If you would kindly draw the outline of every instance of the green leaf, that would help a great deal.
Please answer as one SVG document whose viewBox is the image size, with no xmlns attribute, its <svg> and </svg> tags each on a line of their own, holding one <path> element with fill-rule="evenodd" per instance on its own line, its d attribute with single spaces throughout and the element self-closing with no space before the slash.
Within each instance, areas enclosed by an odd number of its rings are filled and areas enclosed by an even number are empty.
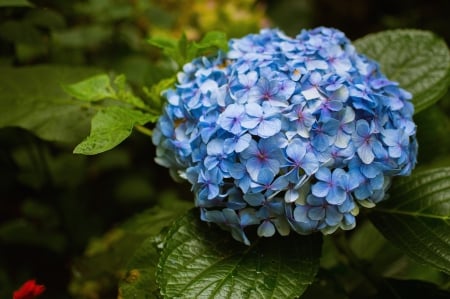
<svg viewBox="0 0 450 299">
<path fill-rule="evenodd" d="M 79 100 L 91 102 L 102 100 L 106 98 L 115 98 L 115 91 L 111 85 L 109 76 L 106 74 L 100 74 L 95 76 L 73 84 L 67 85 L 63 85 L 64 91 L 75 98 Z"/>
<path fill-rule="evenodd" d="M 228 47 L 228 41 L 225 33 L 217 31 L 209 32 L 198 42 L 188 40 L 185 34 L 182 35 L 178 41 L 172 38 L 164 37 L 153 37 L 148 40 L 149 43 L 157 47 L 161 48 L 165 56 L 169 57 L 175 61 L 178 65 L 180 67 L 197 57 L 214 54 L 219 49 L 226 51 Z"/>
<path fill-rule="evenodd" d="M 162 92 L 168 89 L 173 87 L 176 81 L 176 77 L 171 77 L 169 78 L 163 79 L 158 82 L 157 83 L 152 85 L 150 89 L 144 87 L 144 91 L 145 93 L 149 98 L 151 107 L 156 111 L 162 111 L 163 106 L 166 101 L 162 96 Z"/>
<path fill-rule="evenodd" d="M 127 83 L 125 75 L 119 75 L 112 80 L 107 74 L 100 74 L 76 83 L 68 85 L 63 85 L 64 91 L 75 98 L 82 101 L 93 102 L 99 101 L 107 99 L 111 99 L 123 102 L 144 110 L 148 108 L 144 102 L 140 98 L 136 97 Z"/>
<path fill-rule="evenodd" d="M 170 50 L 178 48 L 177 47 L 177 42 L 175 39 L 167 37 L 160 36 L 156 36 L 148 39 L 148 42 L 152 45 L 162 49 L 166 49 Z"/>
<path fill-rule="evenodd" d="M 74 153 L 78 154 L 93 155 L 112 149 L 123 141 L 131 134 L 132 130 L 135 125 L 142 125 L 155 120 L 155 116 L 135 110 L 118 106 L 110 106 L 100 110 L 93 118 L 91 125 L 91 132 L 89 136 L 74 149 Z"/>
<path fill-rule="evenodd" d="M 293 298 L 301 295 L 312 282 L 318 270 L 321 250 L 321 235 L 301 236 L 294 234 L 287 237 L 278 236 L 265 239 L 256 240 L 251 246 L 246 246 L 232 239 L 228 232 L 222 231 L 216 226 L 211 226 L 199 220 L 199 216 L 195 209 L 191 211 L 174 223 L 167 234 L 158 267 L 157 278 L 161 288 L 161 293 L 168 298 Z"/>
<path fill-rule="evenodd" d="M 378 61 L 384 74 L 391 80 L 399 82 L 401 87 L 407 90 L 413 94 L 413 102 L 417 113 L 432 105 L 442 97 L 448 88 L 450 80 L 450 54 L 445 42 L 443 39 L 436 37 L 432 32 L 417 30 L 392 30 L 368 35 L 354 42 L 355 45 L 358 50 L 369 57 Z"/>
<path fill-rule="evenodd" d="M 228 48 L 228 41 L 227 36 L 224 32 L 216 31 L 211 31 L 206 33 L 206 35 L 202 38 L 200 42 L 196 43 L 194 43 L 195 47 L 199 49 L 211 48 L 213 47 L 221 49 L 226 52 Z"/>
<path fill-rule="evenodd" d="M 99 72 L 95 69 L 82 67 L 47 66 L 24 67 L 18 68 L 0 67 L 0 127 L 20 127 L 31 131 L 42 139 L 70 144 L 77 144 L 89 131 L 89 123 L 94 113 L 93 109 L 86 107 L 86 103 L 73 100 L 61 89 L 60 85 L 80 80 Z"/>
<path fill-rule="evenodd" d="M 191 60 L 197 57 L 211 55 L 219 49 L 226 51 L 228 50 L 228 42 L 226 34 L 224 32 L 216 31 L 212 31 L 208 33 L 202 38 L 200 42 L 194 42 L 187 45 L 188 49 L 187 54 L 187 60 Z"/>
<path fill-rule="evenodd" d="M 114 80 L 114 84 L 117 89 L 117 93 L 116 98 L 121 101 L 142 109 L 146 109 L 147 107 L 145 103 L 139 98 L 135 96 L 130 88 L 127 84 L 126 78 L 124 74 L 117 76 Z"/>
<path fill-rule="evenodd" d="M 438 105 L 433 105 L 424 112 L 419 114 L 414 117 L 414 120 L 417 126 L 417 140 L 419 140 L 420 148 L 418 155 L 418 161 L 423 164 L 433 161 L 436 161 L 441 166 L 443 166 L 441 159 L 450 153 L 450 134 L 450 119 L 448 114 Z M 450 100 L 450 98 L 446 98 L 445 100 Z"/>
<path fill-rule="evenodd" d="M 34 5 L 28 1 L 26 0 L 0 0 L 0 7 L 33 7 Z"/>
<path fill-rule="evenodd" d="M 126 274 L 119 284 L 119 293 L 122 298 L 157 298 L 159 294 L 159 287 L 156 281 L 156 276 L 157 262 L 159 257 L 159 253 L 157 249 L 157 239 L 150 237 L 145 240 L 134 253 L 127 266 Z"/>
<path fill-rule="evenodd" d="M 400 179 L 395 181 L 390 191 L 391 198 L 373 208 L 369 215 L 374 224 L 386 238 L 417 262 L 434 267 L 450 274 L 450 167 L 445 167 L 419 171 L 416 171 L 412 176 Z"/>
<path fill-rule="evenodd" d="M 182 55 L 182 51 L 180 47 L 181 45 L 181 38 L 179 42 L 175 39 L 170 37 L 158 36 L 154 36 L 149 39 L 148 42 L 152 45 L 161 49 L 164 55 L 174 60 L 179 66 L 183 65 L 185 60 L 186 60 L 184 55 Z"/>
</svg>

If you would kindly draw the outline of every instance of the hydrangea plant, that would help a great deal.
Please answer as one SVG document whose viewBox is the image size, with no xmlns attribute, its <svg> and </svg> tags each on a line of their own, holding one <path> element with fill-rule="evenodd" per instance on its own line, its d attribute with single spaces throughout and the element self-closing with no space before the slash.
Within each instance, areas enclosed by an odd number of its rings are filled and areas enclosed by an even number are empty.
<svg viewBox="0 0 450 299">
<path fill-rule="evenodd" d="M 110 150 L 122 142 L 135 130 L 152 136 L 157 148 L 157 162 L 169 168 L 174 177 L 191 182 L 197 208 L 191 209 L 193 203 L 158 193 L 157 205 L 131 219 L 114 232 L 121 237 L 105 236 L 106 251 L 89 250 L 89 263 L 95 264 L 90 252 L 113 269 L 114 282 L 118 272 L 110 248 L 123 260 L 127 260 L 119 286 L 118 298 L 298 298 L 306 291 L 305 298 L 355 297 L 363 287 L 369 291 L 363 295 L 380 297 L 399 296 L 421 289 L 430 297 L 438 298 L 442 291 L 408 276 L 400 283 L 384 274 L 394 269 L 384 261 L 391 242 L 414 261 L 426 266 L 409 271 L 417 273 L 430 270 L 435 286 L 444 285 L 450 271 L 449 238 L 450 167 L 445 167 L 449 150 L 444 100 L 432 107 L 447 91 L 450 81 L 450 54 L 444 41 L 431 32 L 420 30 L 394 30 L 371 34 L 351 43 L 339 30 L 322 27 L 303 31 L 295 38 L 289 38 L 279 31 L 270 29 L 229 41 L 222 32 L 209 32 L 199 41 L 187 41 L 184 36 L 177 42 L 154 39 L 150 41 L 182 69 L 177 78 L 167 78 L 137 94 L 123 75 L 99 74 L 76 83 L 83 76 L 91 76 L 94 72 L 51 66 L 7 68 L 0 75 L 2 82 L 0 126 L 19 126 L 46 140 L 56 141 L 78 140 L 82 131 L 72 127 L 92 118 L 90 135 L 74 149 L 74 153 L 93 155 Z M 408 177 L 393 178 L 410 174 L 416 163 L 417 149 L 416 126 L 412 120 L 413 112 L 418 129 L 421 167 Z M 321 236 L 339 229 L 348 230 L 356 225 L 355 217 L 362 207 L 366 208 L 356 231 Z M 206 225 L 200 218 L 230 231 L 233 238 L 215 225 Z M 92 278 L 80 275 L 90 286 Z M 366 267 L 368 260 L 378 268 Z M 67 95 L 61 95 L 61 83 Z M 354 277 L 362 280 L 355 284 Z"/>
<path fill-rule="evenodd" d="M 411 94 L 382 74 L 377 63 L 358 53 L 343 33 L 336 29 L 320 27 L 310 30 L 304 30 L 293 39 L 278 30 L 268 29 L 229 42 L 229 51 L 215 56 L 198 58 L 184 66 L 175 88 L 166 90 L 164 94 L 168 102 L 154 132 L 153 141 L 157 148 L 157 162 L 169 168 L 174 175 L 189 180 L 195 195 L 195 205 L 200 208 L 202 221 L 216 223 L 225 230 L 229 230 L 234 238 L 249 245 L 246 227 L 257 226 L 257 236 L 288 235 L 291 230 L 303 235 L 318 231 L 328 235 L 340 228 L 346 230 L 354 228 L 360 207 L 371 208 L 384 199 L 393 176 L 410 174 L 416 163 L 417 150 L 416 127 L 412 119 L 413 109 Z"/>
</svg>

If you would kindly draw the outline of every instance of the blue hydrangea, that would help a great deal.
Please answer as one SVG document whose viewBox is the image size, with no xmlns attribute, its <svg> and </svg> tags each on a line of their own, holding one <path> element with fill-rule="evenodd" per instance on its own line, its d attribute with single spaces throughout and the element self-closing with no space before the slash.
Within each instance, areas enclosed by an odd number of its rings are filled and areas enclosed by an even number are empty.
<svg viewBox="0 0 450 299">
<path fill-rule="evenodd" d="M 157 162 L 170 169 L 173 176 L 188 180 L 192 185 L 196 206 L 200 208 L 202 220 L 215 223 L 229 231 L 235 239 L 249 244 L 248 234 L 252 225 L 259 236 L 269 237 L 277 233 L 287 235 L 291 230 L 303 235 L 318 231 L 328 235 L 339 228 L 346 230 L 356 227 L 355 219 L 361 207 L 371 208 L 384 199 L 393 176 L 410 174 L 416 163 L 417 150 L 416 127 L 412 119 L 413 107 L 410 94 L 382 74 L 377 63 L 358 53 L 343 33 L 335 29 L 321 27 L 311 30 L 304 30 L 295 38 L 290 38 L 278 30 L 268 29 L 229 42 L 229 51 L 212 57 L 201 57 L 184 66 L 175 88 L 164 92 L 168 102 L 154 132 L 153 141 L 157 148 Z"/>
</svg>

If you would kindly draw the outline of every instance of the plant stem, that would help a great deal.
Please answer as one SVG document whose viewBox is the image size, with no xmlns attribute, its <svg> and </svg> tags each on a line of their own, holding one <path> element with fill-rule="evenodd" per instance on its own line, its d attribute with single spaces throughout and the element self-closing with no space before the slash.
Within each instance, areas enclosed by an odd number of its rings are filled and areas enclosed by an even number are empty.
<svg viewBox="0 0 450 299">
<path fill-rule="evenodd" d="M 136 130 L 143 134 L 151 137 L 152 135 L 152 130 L 149 129 L 141 125 L 136 125 L 134 126 Z"/>
</svg>

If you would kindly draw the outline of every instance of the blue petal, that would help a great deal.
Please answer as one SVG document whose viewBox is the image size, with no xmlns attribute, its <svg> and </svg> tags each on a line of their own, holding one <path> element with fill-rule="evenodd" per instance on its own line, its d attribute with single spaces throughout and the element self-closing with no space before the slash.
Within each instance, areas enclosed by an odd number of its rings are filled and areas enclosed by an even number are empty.
<svg viewBox="0 0 450 299">
<path fill-rule="evenodd" d="M 256 182 L 263 184 L 270 184 L 273 180 L 275 176 L 275 175 L 271 170 L 267 168 L 263 168 L 259 173 Z"/>
<path fill-rule="evenodd" d="M 270 237 L 274 235 L 275 233 L 275 228 L 273 224 L 270 221 L 266 220 L 262 222 L 258 228 L 257 231 L 258 236 L 263 237 Z"/>
<path fill-rule="evenodd" d="M 240 225 L 240 220 L 238 216 L 234 210 L 227 208 L 226 208 L 222 210 L 224 216 L 225 216 L 227 223 L 232 224 Z"/>
<path fill-rule="evenodd" d="M 321 167 L 315 174 L 315 176 L 317 179 L 322 181 L 327 182 L 331 181 L 331 170 L 326 167 Z"/>
<path fill-rule="evenodd" d="M 363 163 L 368 164 L 372 163 L 375 157 L 375 156 L 370 145 L 366 144 L 363 144 L 357 148 L 357 151 L 358 155 Z"/>
<path fill-rule="evenodd" d="M 302 168 L 308 176 L 310 176 L 317 172 L 319 168 L 319 163 L 316 157 L 313 153 L 307 153 L 301 163 Z"/>
<path fill-rule="evenodd" d="M 315 182 L 317 183 L 313 184 L 311 189 L 313 195 L 319 197 L 323 197 L 327 196 L 330 190 L 330 189 L 327 183 L 323 182 Z"/>
<path fill-rule="evenodd" d="M 257 180 L 259 173 L 263 166 L 258 158 L 251 158 L 247 160 L 245 164 L 247 171 L 252 179 Z"/>
<path fill-rule="evenodd" d="M 264 203 L 265 199 L 264 195 L 261 193 L 246 193 L 243 198 L 244 198 L 245 201 L 252 206 L 260 206 Z"/>
<path fill-rule="evenodd" d="M 306 153 L 306 149 L 303 143 L 298 139 L 295 139 L 287 146 L 286 151 L 287 156 L 296 162 L 300 162 L 302 160 Z"/>
<path fill-rule="evenodd" d="M 313 207 L 309 209 L 308 213 L 308 217 L 313 220 L 322 220 L 325 216 L 325 209 L 322 207 Z"/>
<path fill-rule="evenodd" d="M 201 214 L 202 217 L 201 217 L 203 221 L 216 223 L 218 224 L 222 224 L 226 222 L 226 219 L 222 212 L 217 210 L 209 211 L 205 209 L 201 209 L 202 213 Z"/>
<path fill-rule="evenodd" d="M 294 210 L 293 216 L 294 216 L 295 221 L 300 222 L 306 223 L 310 222 L 310 219 L 308 217 L 308 207 L 301 205 L 297 205 Z"/>
<path fill-rule="evenodd" d="M 326 197 L 326 199 L 328 203 L 337 205 L 342 204 L 345 200 L 347 195 L 346 194 L 344 190 L 338 187 L 334 187 L 336 188 L 331 188 L 329 192 Z"/>
<path fill-rule="evenodd" d="M 263 138 L 267 138 L 273 136 L 279 132 L 281 128 L 281 121 L 278 119 L 267 119 L 260 122 L 257 129 L 257 135 Z"/>
<path fill-rule="evenodd" d="M 370 132 L 370 128 L 369 125 L 366 120 L 358 120 L 356 126 L 356 131 L 359 136 L 363 137 L 368 136 Z"/>
<path fill-rule="evenodd" d="M 245 227 L 246 226 L 250 225 L 259 224 L 260 222 L 260 221 L 256 215 L 255 210 L 252 208 L 244 208 L 246 209 L 242 209 L 239 213 L 241 221 L 241 225 Z"/>
<path fill-rule="evenodd" d="M 238 140 L 236 143 L 234 151 L 235 150 L 238 154 L 246 149 L 247 149 L 250 144 L 250 141 L 252 138 L 250 134 L 244 134 L 238 138 Z"/>
<path fill-rule="evenodd" d="M 335 206 L 328 206 L 326 209 L 326 216 L 325 221 L 328 225 L 333 226 L 334 226 L 340 223 L 343 217 L 343 215 L 337 210 Z"/>
</svg>

